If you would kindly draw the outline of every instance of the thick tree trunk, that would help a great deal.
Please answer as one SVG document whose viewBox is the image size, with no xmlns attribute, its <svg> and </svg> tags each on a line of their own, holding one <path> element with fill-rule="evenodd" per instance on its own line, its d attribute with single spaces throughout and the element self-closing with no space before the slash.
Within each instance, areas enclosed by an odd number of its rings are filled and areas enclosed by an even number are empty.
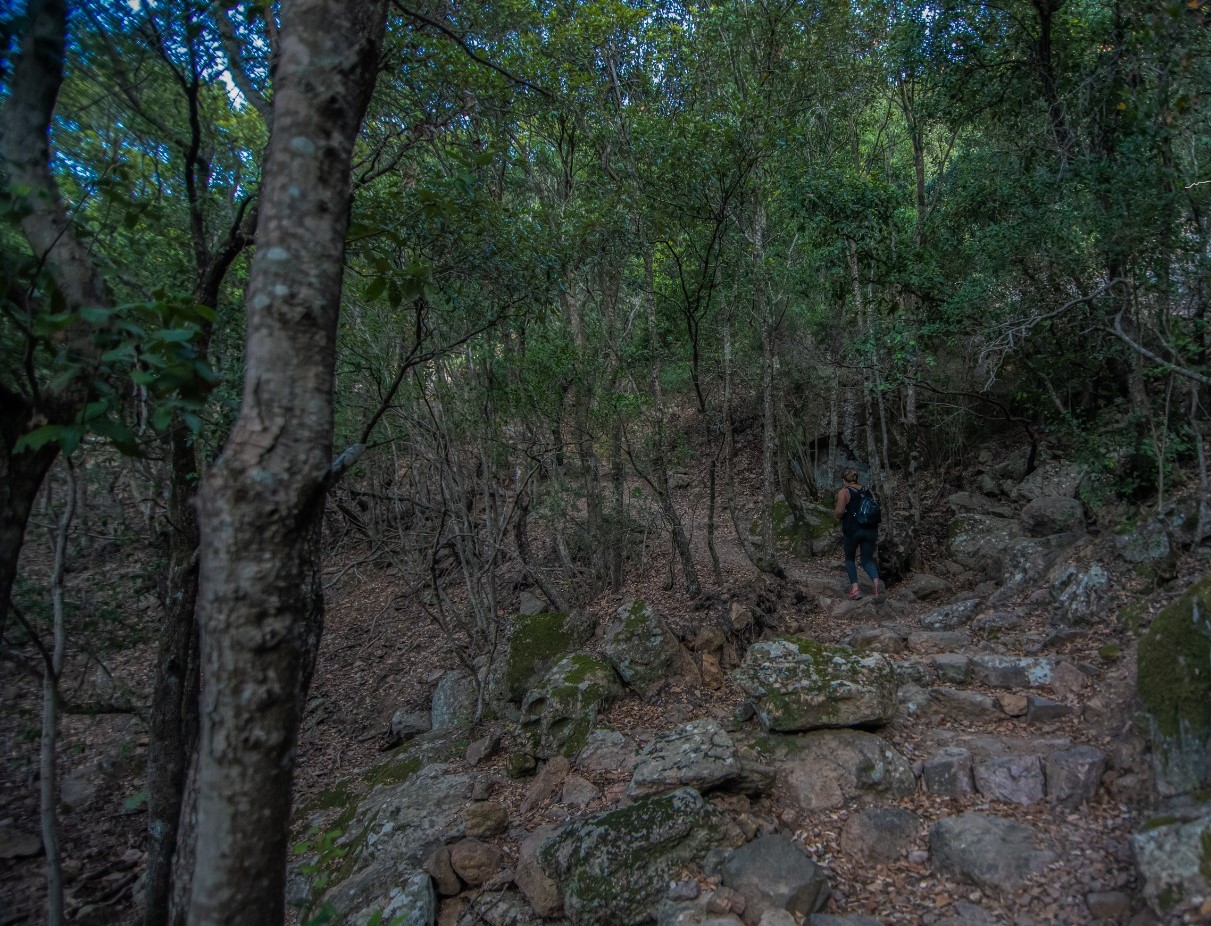
<svg viewBox="0 0 1211 926">
<path fill-rule="evenodd" d="M 31 410 L 19 397 L 0 390 L 0 515 L 0 628 L 5 625 L 28 520 L 39 489 L 57 454 L 57 446 L 48 444 L 36 451 L 12 452 L 19 437 L 29 429 Z"/>
<path fill-rule="evenodd" d="M 374 83 L 385 20 L 385 0 L 348 4 L 336 0 L 285 2 L 273 110 L 273 127 L 262 189 L 257 241 L 246 297 L 248 327 L 243 404 L 227 448 L 199 492 L 200 586 L 197 611 L 202 633 L 203 695 L 198 774 L 197 851 L 188 921 L 193 926 L 259 926 L 283 921 L 285 867 L 295 743 L 322 627 L 315 594 L 316 542 L 332 457 L 334 361 L 350 191 L 352 148 Z"/>
</svg>

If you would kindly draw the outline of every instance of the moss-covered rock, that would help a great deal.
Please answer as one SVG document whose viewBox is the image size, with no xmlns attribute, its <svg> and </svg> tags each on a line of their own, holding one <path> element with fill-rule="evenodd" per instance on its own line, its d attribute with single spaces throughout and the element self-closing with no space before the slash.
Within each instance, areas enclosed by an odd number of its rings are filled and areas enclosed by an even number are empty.
<svg viewBox="0 0 1211 926">
<path fill-rule="evenodd" d="M 493 703 L 510 702 L 519 706 L 526 694 L 537 685 L 556 663 L 582 646 L 592 637 L 596 626 L 592 617 L 582 612 L 544 612 L 529 614 L 519 614 L 514 620 L 505 651 L 499 662 L 499 669 L 489 686 L 489 698 Z"/>
<path fill-rule="evenodd" d="M 608 811 L 566 824 L 539 849 L 538 860 L 543 871 L 559 888 L 566 917 L 576 926 L 628 926 L 647 922 L 669 883 L 684 867 L 698 864 L 711 849 L 723 844 L 737 845 L 743 837 L 693 789 L 685 788 L 668 794 L 642 799 L 627 807 Z"/>
<path fill-rule="evenodd" d="M 1198 819 L 1185 822 L 1169 821 L 1154 823 L 1131 838 L 1132 850 L 1143 884 L 1143 895 L 1154 911 L 1163 916 L 1180 904 L 1194 897 L 1206 896 L 1211 889 L 1211 813 Z"/>
<path fill-rule="evenodd" d="M 641 600 L 622 605 L 604 632 L 604 647 L 605 655 L 626 685 L 645 697 L 652 696 L 668 683 L 677 681 L 701 684 L 701 675 L 692 657 L 660 615 L 648 604 Z"/>
<path fill-rule="evenodd" d="M 894 667 L 886 657 L 877 653 L 858 653 L 845 646 L 827 646 L 799 636 L 757 642 L 749 648 L 740 667 L 733 675 L 734 680 L 752 699 L 758 719 L 767 731 L 794 732 L 833 727 L 876 726 L 889 722 L 896 714 L 896 681 Z"/>
<path fill-rule="evenodd" d="M 551 669 L 538 687 L 526 695 L 522 705 L 520 731 L 530 753 L 543 759 L 558 755 L 571 757 L 584 747 L 589 731 L 595 727 L 599 712 L 611 700 L 620 696 L 622 689 L 614 670 L 607 663 L 581 652 L 565 658 Z"/>
<path fill-rule="evenodd" d="M 820 505 L 806 505 L 798 513 L 783 497 L 774 501 L 771 513 L 774 540 L 779 552 L 801 560 L 824 554 L 838 546 L 839 522 L 830 509 Z M 750 534 L 756 539 L 761 533 L 760 519 L 755 519 L 750 526 Z"/>
<path fill-rule="evenodd" d="M 1138 651 L 1138 688 L 1150 725 L 1154 769 L 1159 790 L 1168 794 L 1189 792 L 1211 782 L 1211 621 L 1211 576 L 1192 586 L 1183 597 L 1160 612 L 1140 640 Z"/>
</svg>

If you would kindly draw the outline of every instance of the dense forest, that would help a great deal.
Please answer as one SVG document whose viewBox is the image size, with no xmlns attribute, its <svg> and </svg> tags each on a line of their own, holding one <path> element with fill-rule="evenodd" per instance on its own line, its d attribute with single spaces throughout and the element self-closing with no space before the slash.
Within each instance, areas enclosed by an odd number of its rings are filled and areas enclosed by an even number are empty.
<svg viewBox="0 0 1211 926">
<path fill-rule="evenodd" d="M 996 495 L 992 464 L 1014 456 L 1025 479 L 1049 461 L 1080 467 L 1080 516 L 1108 531 L 1187 507 L 1183 537 L 1145 594 L 1176 595 L 1205 570 L 1211 515 L 1207 452 L 1211 346 L 1211 9 L 1201 0 L 972 0 L 845 2 L 629 0 L 418 4 L 372 0 L 24 0 L 0 19 L 0 243 L 0 637 L 5 701 L 38 701 L 37 715 L 5 733 L 13 782 L 0 814 L 16 826 L 25 795 L 40 806 L 38 918 L 69 920 L 57 820 L 61 725 L 132 714 L 148 744 L 136 810 L 147 815 L 136 915 L 149 926 L 284 922 L 295 757 L 326 622 L 350 575 L 380 574 L 450 664 L 474 679 L 473 728 L 504 719 L 489 690 L 523 592 L 558 613 L 584 613 L 658 585 L 692 617 L 735 599 L 738 575 L 772 601 L 800 582 L 792 533 L 821 555 L 842 468 L 854 467 L 884 501 L 878 561 L 887 581 L 908 583 L 947 541 L 942 498 L 956 491 Z M 119 652 L 140 653 L 128 678 L 107 668 Z"/>
</svg>

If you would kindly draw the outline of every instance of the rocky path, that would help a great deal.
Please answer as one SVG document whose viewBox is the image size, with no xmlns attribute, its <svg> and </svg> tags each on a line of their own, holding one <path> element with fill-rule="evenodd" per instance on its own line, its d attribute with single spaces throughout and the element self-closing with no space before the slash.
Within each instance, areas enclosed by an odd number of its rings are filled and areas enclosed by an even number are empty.
<svg viewBox="0 0 1211 926">
<path fill-rule="evenodd" d="M 439 682 L 431 713 L 397 717 L 399 736 L 413 738 L 388 761 L 344 782 L 335 796 L 302 809 L 295 899 L 353 922 L 525 926 L 541 923 L 748 926 L 911 924 L 1153 923 L 1211 921 L 1211 897 L 1198 846 L 1211 843 L 1211 819 L 1197 801 L 1178 797 L 1157 817 L 1152 769 L 1136 715 L 1134 653 L 1115 619 L 1133 576 L 1086 534 L 1070 476 L 1053 468 L 1012 505 L 976 495 L 958 500 L 946 557 L 877 598 L 846 601 L 844 575 L 825 557 L 799 562 L 775 602 L 735 600 L 716 610 L 668 621 L 650 604 L 629 602 L 599 622 L 540 612 L 518 616 L 508 656 L 484 681 L 501 720 L 469 743 L 470 680 L 453 672 Z"/>
</svg>

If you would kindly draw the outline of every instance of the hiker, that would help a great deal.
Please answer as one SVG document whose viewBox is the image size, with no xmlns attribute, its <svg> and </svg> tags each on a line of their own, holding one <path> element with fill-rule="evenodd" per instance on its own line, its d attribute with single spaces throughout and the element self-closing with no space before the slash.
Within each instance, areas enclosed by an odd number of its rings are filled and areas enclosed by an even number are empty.
<svg viewBox="0 0 1211 926">
<path fill-rule="evenodd" d="M 845 564 L 851 585 L 848 596 L 852 601 L 860 598 L 855 555 L 860 547 L 862 566 L 872 581 L 876 599 L 885 588 L 879 577 L 874 558 L 877 543 L 880 514 L 879 504 L 872 491 L 860 484 L 858 471 L 848 468 L 842 475 L 843 485 L 837 492 L 834 513 L 840 520 L 842 528 Z"/>
</svg>

